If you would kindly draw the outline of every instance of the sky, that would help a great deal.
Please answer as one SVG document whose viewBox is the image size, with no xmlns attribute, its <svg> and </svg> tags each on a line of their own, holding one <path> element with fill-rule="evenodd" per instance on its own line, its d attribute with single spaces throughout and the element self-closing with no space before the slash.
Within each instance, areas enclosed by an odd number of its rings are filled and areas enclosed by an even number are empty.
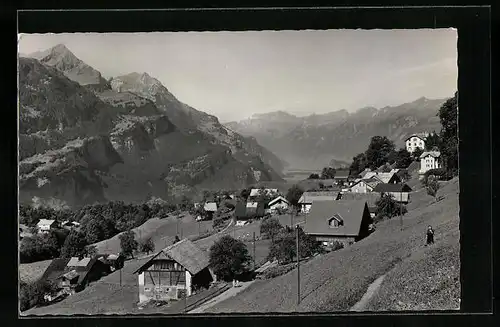
<svg viewBox="0 0 500 327">
<path fill-rule="evenodd" d="M 283 31 L 205 32 L 109 33 L 19 34 L 19 52 L 25 54 L 47 49 L 58 44 L 63 44 L 79 58 L 100 72 L 106 78 L 137 72 L 145 72 L 161 81 L 163 85 L 181 101 L 195 108 L 217 116 L 223 122 L 247 118 L 254 114 L 283 110 L 300 116 L 314 113 L 318 114 L 344 109 L 352 112 L 365 106 L 383 107 L 413 101 L 423 96 L 431 99 L 452 97 L 457 88 L 457 33 L 455 29 L 420 29 L 416 30 L 317 30 Z"/>
</svg>

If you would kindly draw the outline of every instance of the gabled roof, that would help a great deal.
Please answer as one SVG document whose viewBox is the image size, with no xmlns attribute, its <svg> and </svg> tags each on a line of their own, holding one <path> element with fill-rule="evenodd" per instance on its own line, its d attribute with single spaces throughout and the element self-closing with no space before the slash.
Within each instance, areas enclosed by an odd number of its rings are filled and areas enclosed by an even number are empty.
<svg viewBox="0 0 500 327">
<path fill-rule="evenodd" d="M 49 226 L 53 224 L 55 221 L 56 220 L 40 219 L 38 223 L 37 224 L 38 226 L 45 225 L 49 225 Z"/>
<path fill-rule="evenodd" d="M 421 133 L 417 133 L 409 135 L 406 139 L 405 137 L 405 142 L 409 139 L 413 137 L 417 137 L 424 141 L 426 140 L 426 139 L 429 135 L 429 133 L 425 132 Z"/>
<path fill-rule="evenodd" d="M 261 189 L 259 188 L 254 188 L 253 190 L 252 188 L 249 196 L 251 197 L 258 196 Z M 266 193 L 277 193 L 278 191 L 278 189 L 264 189 Z"/>
<path fill-rule="evenodd" d="M 411 174 L 412 172 L 417 170 L 420 169 L 420 163 L 416 161 L 414 161 L 407 167 L 407 171 Z"/>
<path fill-rule="evenodd" d="M 369 192 L 365 193 L 347 192 L 343 192 L 341 195 L 340 200 L 345 201 L 362 200 L 366 202 L 369 207 L 371 206 L 375 206 L 376 201 L 380 198 L 380 194 L 379 193 Z"/>
<path fill-rule="evenodd" d="M 359 233 L 364 212 L 367 207 L 365 200 L 338 200 L 336 201 L 322 201 L 314 203 L 306 220 L 304 229 L 307 234 L 342 236 L 357 236 Z M 343 220 L 343 225 L 336 228 L 332 228 L 328 225 L 328 221 L 335 217 L 336 215 L 340 215 Z"/>
<path fill-rule="evenodd" d="M 344 179 L 349 177 L 350 173 L 351 172 L 347 169 L 338 169 L 340 170 L 336 170 L 335 174 L 334 179 Z"/>
<path fill-rule="evenodd" d="M 279 196 L 269 202 L 268 205 L 269 206 L 270 206 L 280 201 L 282 201 L 288 204 L 289 204 L 289 201 L 285 198 L 283 196 Z"/>
<path fill-rule="evenodd" d="M 68 272 L 61 275 L 59 278 L 61 278 L 63 277 L 69 280 L 71 280 L 79 276 L 78 272 L 76 270 L 72 270 Z"/>
<path fill-rule="evenodd" d="M 426 151 L 421 154 L 420 158 L 424 158 L 428 156 L 431 156 L 436 158 L 440 157 L 440 152 L 438 151 Z"/>
<path fill-rule="evenodd" d="M 67 263 L 71 260 L 68 258 L 57 258 L 52 260 L 52 261 L 46 269 L 41 278 L 41 280 L 53 280 L 57 278 L 66 270 L 66 267 Z"/>
<path fill-rule="evenodd" d="M 91 258 L 87 257 L 85 257 L 82 259 L 81 260 L 77 257 L 72 257 L 67 264 L 67 267 L 87 267 L 91 261 Z"/>
<path fill-rule="evenodd" d="M 314 201 L 325 201 L 334 200 L 336 199 L 339 192 L 335 191 L 336 192 L 304 192 L 300 198 L 298 202 L 299 203 L 311 203 Z"/>
<path fill-rule="evenodd" d="M 370 172 L 366 172 L 362 177 L 362 179 L 368 179 L 372 178 L 377 175 L 377 172 L 373 171 L 368 171 Z"/>
<path fill-rule="evenodd" d="M 165 257 L 176 261 L 193 275 L 194 275 L 209 266 L 209 258 L 206 253 L 189 240 L 186 238 L 161 250 L 146 263 L 133 273 L 140 273 L 152 265 L 154 261 Z"/>
<path fill-rule="evenodd" d="M 372 188 L 373 188 L 380 183 L 382 183 L 383 182 L 379 179 L 375 177 L 374 177 L 364 180 L 365 183 Z"/>
<path fill-rule="evenodd" d="M 385 192 L 410 192 L 413 190 L 406 184 L 393 184 L 381 183 L 377 185 L 373 191 L 376 192 L 380 193 Z"/>
<path fill-rule="evenodd" d="M 214 202 L 207 202 L 206 204 L 205 202 L 204 209 L 206 211 L 213 212 L 217 211 L 217 204 Z"/>
<path fill-rule="evenodd" d="M 379 179 L 384 183 L 388 183 L 393 177 L 395 174 L 395 172 L 388 172 L 386 173 L 378 173 L 375 177 Z M 398 178 L 400 177 L 396 175 Z"/>
</svg>

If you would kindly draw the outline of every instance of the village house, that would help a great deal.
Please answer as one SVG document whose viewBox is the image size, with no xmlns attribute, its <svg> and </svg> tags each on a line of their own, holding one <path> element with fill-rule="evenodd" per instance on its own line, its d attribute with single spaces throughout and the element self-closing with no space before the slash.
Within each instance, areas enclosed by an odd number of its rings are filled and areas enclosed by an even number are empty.
<svg viewBox="0 0 500 327">
<path fill-rule="evenodd" d="M 380 199 L 380 195 L 379 193 L 369 192 L 365 193 L 347 192 L 342 192 L 337 199 L 338 200 L 352 201 L 353 200 L 362 200 L 366 202 L 370 213 L 370 215 L 373 219 L 375 217 L 377 209 L 376 202 Z"/>
<path fill-rule="evenodd" d="M 37 228 L 40 234 L 41 233 L 46 233 L 50 231 L 52 229 L 56 228 L 58 225 L 56 220 L 40 219 L 38 223 L 37 224 Z"/>
<path fill-rule="evenodd" d="M 428 170 L 441 168 L 440 161 L 440 152 L 438 151 L 428 151 L 421 154 L 420 159 L 420 167 L 419 174 L 423 174 L 428 171 Z"/>
<path fill-rule="evenodd" d="M 392 172 L 380 173 L 379 173 L 373 177 L 377 178 L 383 183 L 393 184 L 400 183 L 401 181 L 400 177 L 398 175 L 395 171 L 390 171 Z"/>
<path fill-rule="evenodd" d="M 350 192 L 359 193 L 363 193 L 372 192 L 376 185 L 382 182 L 378 179 L 374 177 L 371 178 L 367 179 L 359 179 L 354 182 L 349 189 Z"/>
<path fill-rule="evenodd" d="M 274 196 L 272 197 L 279 195 L 278 189 L 271 189 L 265 188 L 267 189 L 258 188 L 254 188 L 252 189 L 251 189 L 249 197 L 248 196 L 248 201 L 253 201 L 257 199 L 257 198 L 261 193 L 263 190 L 264 194 L 265 194 L 269 196 Z"/>
<path fill-rule="evenodd" d="M 61 224 L 61 226 L 62 228 L 70 230 L 79 228 L 80 227 L 80 223 L 75 221 L 63 221 Z"/>
<path fill-rule="evenodd" d="M 404 203 L 408 203 L 410 199 L 409 193 L 413 190 L 406 184 L 392 184 L 380 183 L 375 187 L 374 192 L 382 194 L 388 194 L 393 197 L 395 201 Z"/>
<path fill-rule="evenodd" d="M 305 213 L 309 212 L 314 201 L 332 201 L 336 200 L 339 193 L 340 192 L 304 192 L 300 198 L 298 202 L 299 206 L 300 206 L 301 212 Z"/>
<path fill-rule="evenodd" d="M 280 210 L 287 210 L 290 204 L 288 200 L 282 196 L 279 196 L 269 202 L 268 205 L 268 211 L 271 213 L 275 213 Z"/>
<path fill-rule="evenodd" d="M 345 247 L 368 236 L 370 232 L 370 227 L 372 220 L 366 201 L 362 200 L 339 200 L 337 201 L 319 201 L 314 203 L 306 220 L 304 230 L 306 234 L 310 235 L 326 246 L 330 245 L 334 242 L 341 242 Z"/>
<path fill-rule="evenodd" d="M 235 221 L 241 221 L 246 220 L 250 218 L 254 218 L 263 217 L 265 214 L 265 202 L 250 202 L 246 203 L 241 201 L 236 204 L 234 213 Z"/>
<path fill-rule="evenodd" d="M 147 262 L 133 273 L 138 275 L 139 297 L 139 304 L 151 300 L 177 300 L 193 294 L 193 290 L 198 287 L 208 287 L 216 278 L 209 266 L 209 256 L 188 239 L 184 239 L 176 243 L 167 247 L 160 251 Z"/>
<path fill-rule="evenodd" d="M 426 139 L 429 135 L 429 133 L 425 132 L 423 133 L 419 133 L 413 134 L 406 138 L 405 142 L 406 146 L 406 150 L 411 153 L 412 153 L 418 148 L 419 148 L 424 151 L 425 147 L 425 143 Z"/>
<path fill-rule="evenodd" d="M 98 260 L 98 256 L 91 258 L 87 257 L 83 258 L 71 257 L 73 258 L 57 258 L 52 261 L 45 271 L 40 280 L 45 280 L 53 282 L 61 290 L 69 294 L 80 291 L 85 288 L 88 283 L 99 279 L 110 272 L 109 266 Z"/>
<path fill-rule="evenodd" d="M 337 169 L 335 173 L 334 179 L 337 183 L 339 185 L 346 185 L 348 182 L 350 174 L 350 171 L 347 169 Z"/>
<path fill-rule="evenodd" d="M 203 208 L 207 219 L 212 219 L 214 214 L 217 210 L 217 204 L 214 202 L 206 202 Z"/>
</svg>

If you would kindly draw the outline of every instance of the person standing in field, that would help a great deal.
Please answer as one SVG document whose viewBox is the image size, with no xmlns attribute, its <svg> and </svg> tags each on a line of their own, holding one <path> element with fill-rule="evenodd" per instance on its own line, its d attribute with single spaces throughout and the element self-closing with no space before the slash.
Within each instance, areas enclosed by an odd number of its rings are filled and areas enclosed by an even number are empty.
<svg viewBox="0 0 500 327">
<path fill-rule="evenodd" d="M 434 243 L 434 231 L 430 225 L 429 224 L 427 231 L 427 240 L 426 245 L 429 245 Z"/>
</svg>

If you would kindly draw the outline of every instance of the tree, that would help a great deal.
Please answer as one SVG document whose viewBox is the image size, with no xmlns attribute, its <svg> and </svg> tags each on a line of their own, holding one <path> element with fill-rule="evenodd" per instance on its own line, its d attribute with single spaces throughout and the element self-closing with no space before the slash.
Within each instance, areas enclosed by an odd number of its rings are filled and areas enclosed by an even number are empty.
<svg viewBox="0 0 500 327">
<path fill-rule="evenodd" d="M 414 159 L 414 160 L 419 161 L 420 161 L 420 157 L 423 153 L 424 152 L 421 148 L 417 147 L 412 153 L 412 155 Z"/>
<path fill-rule="evenodd" d="M 250 195 L 251 191 L 250 189 L 243 189 L 240 193 L 241 198 L 246 201 Z"/>
<path fill-rule="evenodd" d="M 458 113 L 458 92 L 455 92 L 454 96 L 446 101 L 439 110 L 438 114 L 442 128 L 439 136 L 441 140 L 440 145 L 440 150 L 444 168 L 453 175 L 458 175 L 458 129 L 457 125 Z"/>
<path fill-rule="evenodd" d="M 142 241 L 139 245 L 140 251 L 149 254 L 150 252 L 154 252 L 155 248 L 154 244 L 151 238 L 147 238 L 146 240 Z"/>
<path fill-rule="evenodd" d="M 433 132 L 428 135 L 425 141 L 425 147 L 426 151 L 431 151 L 437 148 L 438 149 L 441 147 L 439 134 L 433 131 Z"/>
<path fill-rule="evenodd" d="M 321 179 L 332 179 L 334 178 L 336 173 L 336 169 L 332 167 L 324 167 L 321 174 Z"/>
<path fill-rule="evenodd" d="M 174 239 L 173 244 L 174 244 L 180 241 L 179 237 L 176 235 Z"/>
<path fill-rule="evenodd" d="M 304 192 L 302 188 L 296 184 L 295 184 L 290 188 L 288 190 L 286 196 L 286 198 L 293 207 L 296 208 L 298 207 L 298 202 L 300 199 L 300 198 Z"/>
<path fill-rule="evenodd" d="M 387 162 L 388 162 L 390 155 L 394 152 L 395 148 L 394 143 L 385 136 L 375 136 L 371 138 L 368 148 L 365 153 L 367 164 L 372 170 L 376 169 Z"/>
<path fill-rule="evenodd" d="M 307 178 L 310 179 L 318 179 L 320 178 L 319 174 L 313 173 Z"/>
<path fill-rule="evenodd" d="M 407 169 L 403 169 L 400 174 L 400 179 L 401 177 L 402 182 L 405 182 L 411 179 L 411 176 Z"/>
<path fill-rule="evenodd" d="M 296 249 L 296 230 L 289 228 L 285 228 L 281 230 L 279 235 L 271 245 L 268 257 L 269 261 L 275 258 L 281 263 L 287 263 L 292 261 L 297 256 Z M 305 234 L 301 227 L 298 228 L 299 238 L 299 253 L 301 258 L 308 257 L 318 252 L 322 252 L 321 244 L 309 235 Z"/>
<path fill-rule="evenodd" d="M 98 253 L 97 249 L 95 245 L 89 245 L 85 247 L 85 256 L 92 258 L 95 257 Z"/>
<path fill-rule="evenodd" d="M 133 231 L 129 230 L 120 235 L 119 238 L 122 251 L 123 255 L 129 256 L 129 255 L 133 257 L 133 253 L 136 249 L 137 251 L 138 243 L 135 239 L 135 235 Z"/>
<path fill-rule="evenodd" d="M 377 214 L 376 220 L 378 221 L 382 220 L 386 218 L 391 218 L 400 214 L 405 214 L 407 211 L 406 207 L 395 200 L 392 195 L 386 193 L 382 193 L 381 197 L 377 200 L 375 204 L 377 208 L 376 210 Z"/>
<path fill-rule="evenodd" d="M 404 148 L 403 148 L 398 151 L 397 150 L 396 163 L 396 168 L 400 168 L 399 169 L 403 168 L 407 168 L 413 161 L 413 159 L 410 152 L 409 152 Z"/>
<path fill-rule="evenodd" d="M 280 231 L 283 227 L 280 223 L 276 218 L 270 218 L 263 220 L 260 226 L 260 233 L 265 235 L 269 238 L 274 242 L 275 237 Z"/>
<path fill-rule="evenodd" d="M 20 288 L 19 300 L 20 304 L 20 310 L 25 311 L 31 308 L 41 304 L 45 302 L 44 298 L 45 294 L 50 294 L 55 292 L 57 288 L 53 283 L 46 281 L 39 280 L 31 283 L 21 283 Z"/>
<path fill-rule="evenodd" d="M 364 171 L 367 166 L 368 166 L 367 159 L 365 153 L 361 153 L 353 157 L 353 161 L 350 166 L 349 168 L 351 172 L 353 175 L 357 175 Z"/>
<path fill-rule="evenodd" d="M 235 239 L 228 235 L 224 235 L 210 247 L 210 255 L 209 264 L 213 269 L 215 274 L 225 281 L 229 281 L 240 275 L 246 271 L 246 265 L 251 259 L 251 258 L 245 245 L 242 241 Z"/>
<path fill-rule="evenodd" d="M 429 176 L 426 187 L 427 193 L 428 195 L 433 196 L 436 202 L 437 202 L 437 194 L 440 187 L 438 180 L 433 176 Z"/>
<path fill-rule="evenodd" d="M 81 232 L 72 230 L 67 237 L 61 250 L 61 256 L 65 258 L 76 257 L 80 257 L 85 255 L 87 243 L 85 235 Z"/>
</svg>

